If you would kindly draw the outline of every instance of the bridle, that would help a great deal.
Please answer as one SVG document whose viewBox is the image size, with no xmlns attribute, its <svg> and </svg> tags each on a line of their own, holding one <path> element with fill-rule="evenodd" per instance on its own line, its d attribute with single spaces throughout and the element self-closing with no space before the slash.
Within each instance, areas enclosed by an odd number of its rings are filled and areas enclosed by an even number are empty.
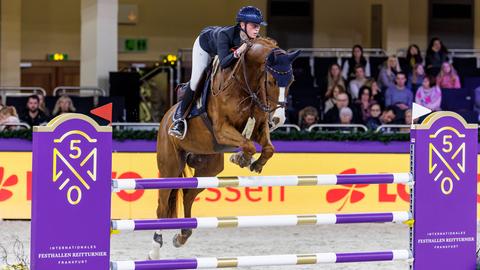
<svg viewBox="0 0 480 270">
<path fill-rule="evenodd" d="M 268 72 L 272 72 L 281 75 L 286 75 L 292 72 L 292 67 L 287 71 L 280 71 L 268 65 L 267 59 L 265 59 L 265 67 L 261 75 L 256 81 L 260 79 L 263 75 L 264 79 L 265 97 L 266 101 L 264 103 L 259 96 L 260 89 L 252 90 L 247 77 L 246 54 L 253 44 L 250 42 L 247 43 L 247 47 L 246 51 L 242 55 L 240 60 L 244 63 L 239 63 L 244 67 L 242 68 L 244 83 L 243 83 L 236 77 L 234 77 L 237 81 L 241 87 L 247 94 L 248 96 L 241 101 L 238 105 L 239 106 L 244 102 L 250 99 L 250 104 L 254 104 L 261 110 L 266 113 L 270 113 L 274 112 L 277 108 L 284 108 L 288 105 L 286 101 L 282 102 L 276 101 L 278 100 L 273 100 L 267 95 L 268 91 Z M 274 48 L 271 53 L 279 54 L 283 54 L 286 52 L 278 48 Z M 241 110 L 243 111 L 247 110 L 251 105 Z M 273 107 L 269 106 L 274 103 Z"/>
</svg>

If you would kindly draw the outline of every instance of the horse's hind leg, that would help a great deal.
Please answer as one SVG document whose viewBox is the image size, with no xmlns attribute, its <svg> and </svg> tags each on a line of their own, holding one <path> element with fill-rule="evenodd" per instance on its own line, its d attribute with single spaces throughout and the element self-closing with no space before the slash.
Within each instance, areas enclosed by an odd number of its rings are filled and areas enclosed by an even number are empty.
<svg viewBox="0 0 480 270">
<path fill-rule="evenodd" d="M 223 153 L 219 153 L 221 154 L 205 155 L 200 156 L 202 159 L 202 164 L 195 168 L 195 177 L 210 177 L 215 176 L 222 172 L 224 168 L 224 157 Z M 184 189 L 183 203 L 184 207 L 184 214 L 185 218 L 190 218 L 193 204 L 197 195 L 204 190 L 202 189 Z M 175 247 L 180 247 L 184 245 L 188 239 L 192 234 L 192 229 L 182 229 L 179 234 L 176 234 L 173 241 Z"/>
<path fill-rule="evenodd" d="M 185 165 L 181 154 L 181 151 L 177 150 L 168 138 L 161 138 L 159 134 L 159 141 L 157 145 L 157 163 L 161 178 L 162 177 L 180 177 Z M 158 195 L 157 218 L 172 218 L 177 216 L 176 202 L 178 190 L 164 189 L 160 189 Z M 153 234 L 152 249 L 149 251 L 148 258 L 152 260 L 156 260 L 160 259 L 160 249 L 163 244 L 162 232 L 158 230 Z"/>
</svg>

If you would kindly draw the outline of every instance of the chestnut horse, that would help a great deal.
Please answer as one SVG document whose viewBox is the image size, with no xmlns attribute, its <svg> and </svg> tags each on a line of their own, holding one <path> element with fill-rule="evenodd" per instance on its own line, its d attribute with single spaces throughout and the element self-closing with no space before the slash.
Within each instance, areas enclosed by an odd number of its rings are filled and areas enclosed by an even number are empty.
<svg viewBox="0 0 480 270">
<path fill-rule="evenodd" d="M 231 157 L 231 161 L 242 167 L 248 167 L 253 171 L 260 173 L 263 167 L 272 156 L 274 152 L 274 148 L 270 140 L 270 125 L 277 126 L 283 124 L 285 117 L 285 104 L 288 88 L 293 79 L 291 64 L 300 52 L 288 53 L 280 49 L 274 40 L 266 38 L 257 38 L 254 42 L 248 44 L 248 49 L 233 67 L 216 72 L 212 83 L 207 105 L 207 114 L 211 122 L 210 126 L 202 117 L 195 117 L 188 120 L 188 129 L 185 138 L 181 140 L 168 135 L 168 130 L 172 123 L 173 115 L 178 105 L 173 106 L 164 116 L 159 127 L 157 143 L 157 164 L 161 177 L 181 177 L 186 165 L 195 169 L 194 177 L 209 177 L 218 175 L 224 168 L 224 145 L 242 149 Z M 176 203 L 178 190 L 159 190 L 157 213 L 158 218 L 172 218 L 177 217 Z M 183 195 L 184 217 L 191 217 L 192 204 L 202 189 L 183 189 Z M 149 259 L 158 259 L 163 241 L 161 231 L 156 231 L 154 235 L 153 248 L 149 254 Z M 173 242 L 176 247 L 182 246 L 192 234 L 192 230 L 185 229 L 175 236 Z M 254 141 L 261 145 L 262 149 L 261 154 L 258 160 L 253 160 L 253 156 L 256 152 Z"/>
</svg>

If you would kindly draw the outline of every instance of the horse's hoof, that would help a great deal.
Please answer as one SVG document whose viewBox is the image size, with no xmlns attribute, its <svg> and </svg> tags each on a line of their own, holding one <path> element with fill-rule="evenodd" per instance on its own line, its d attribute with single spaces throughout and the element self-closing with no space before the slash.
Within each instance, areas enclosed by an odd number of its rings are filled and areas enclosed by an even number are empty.
<svg viewBox="0 0 480 270">
<path fill-rule="evenodd" d="M 263 164 L 262 166 L 258 161 L 256 161 L 252 163 L 249 168 L 250 168 L 250 171 L 258 173 L 261 173 L 263 168 Z"/>
<path fill-rule="evenodd" d="M 173 239 L 173 243 L 174 247 L 178 248 L 182 247 L 185 243 L 186 242 L 181 240 L 182 236 L 180 234 L 176 234 Z"/>
<path fill-rule="evenodd" d="M 261 173 L 263 168 L 264 167 L 257 162 L 254 162 L 254 164 L 253 162 L 251 166 L 250 164 L 250 171 L 258 173 Z"/>
</svg>

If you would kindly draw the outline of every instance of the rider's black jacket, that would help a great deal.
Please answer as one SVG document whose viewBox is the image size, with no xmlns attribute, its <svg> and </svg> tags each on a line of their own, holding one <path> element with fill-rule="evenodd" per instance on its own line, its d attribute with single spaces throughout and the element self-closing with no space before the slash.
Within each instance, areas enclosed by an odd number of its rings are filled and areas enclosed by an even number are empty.
<svg viewBox="0 0 480 270">
<path fill-rule="evenodd" d="M 233 50 L 241 44 L 240 33 L 241 30 L 238 24 L 234 26 L 221 27 L 217 26 L 213 26 L 203 29 L 200 35 L 200 46 L 213 57 L 218 54 L 220 63 L 222 69 L 230 66 L 235 63 L 237 59 L 233 55 Z"/>
</svg>

